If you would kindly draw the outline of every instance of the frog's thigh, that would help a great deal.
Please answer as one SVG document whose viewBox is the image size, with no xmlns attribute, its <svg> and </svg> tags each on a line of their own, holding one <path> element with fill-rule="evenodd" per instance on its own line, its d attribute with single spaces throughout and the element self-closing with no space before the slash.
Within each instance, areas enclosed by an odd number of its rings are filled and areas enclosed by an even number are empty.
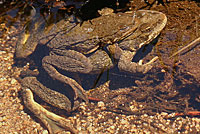
<svg viewBox="0 0 200 134">
<path fill-rule="evenodd" d="M 71 111 L 71 105 L 72 105 L 69 99 L 64 95 L 60 93 L 48 88 L 38 81 L 36 77 L 26 77 L 22 80 L 21 85 L 24 87 L 31 89 L 32 93 L 33 92 L 43 100 L 48 103 L 54 106 L 55 107 L 59 107 L 57 108 L 63 109 L 67 111 Z"/>
<path fill-rule="evenodd" d="M 73 50 L 60 50 L 56 52 L 59 54 L 55 54 L 48 56 L 44 57 L 43 59 L 43 63 L 47 63 L 57 67 L 58 68 L 59 68 L 66 71 L 72 72 L 89 73 L 92 69 L 92 65 L 87 57 L 81 53 L 78 52 Z"/>
<path fill-rule="evenodd" d="M 89 57 L 90 61 L 91 62 L 93 66 L 92 73 L 100 73 L 107 70 L 107 69 L 111 69 L 109 68 L 113 67 L 113 63 L 111 59 L 107 53 L 103 50 L 99 50 L 97 51 Z"/>
<path fill-rule="evenodd" d="M 75 72 L 90 72 L 92 69 L 92 65 L 91 65 L 89 60 L 83 55 L 75 51 L 71 50 L 67 50 L 59 53 L 60 55 L 56 55 L 54 54 L 49 56 L 45 56 L 42 61 L 43 68 L 44 68 L 51 77 L 66 84 L 71 86 L 75 93 L 75 99 L 79 98 L 77 97 L 81 98 L 87 102 L 88 102 L 87 96 L 84 91 L 84 90 L 75 80 L 60 73 L 59 73 L 55 67 L 68 71 Z M 63 56 L 60 56 L 61 54 Z"/>
<path fill-rule="evenodd" d="M 71 131 L 73 133 L 77 133 L 77 130 L 71 126 L 71 125 L 70 121 L 66 119 L 51 112 L 50 112 L 41 106 L 41 105 L 34 101 L 33 96 L 33 95 L 30 89 L 26 88 L 22 88 L 23 96 L 24 103 L 28 109 L 34 113 L 35 115 L 36 116 L 42 121 L 49 131 L 50 134 L 53 134 L 65 131 L 66 130 Z"/>
<path fill-rule="evenodd" d="M 119 60 L 118 67 L 121 71 L 124 71 L 132 73 L 143 73 L 143 74 L 148 72 L 152 67 L 153 66 L 149 64 L 145 64 L 141 65 L 139 63 L 133 62 L 132 61 L 133 58 L 136 53 L 137 52 L 124 51 L 121 56 Z"/>
</svg>

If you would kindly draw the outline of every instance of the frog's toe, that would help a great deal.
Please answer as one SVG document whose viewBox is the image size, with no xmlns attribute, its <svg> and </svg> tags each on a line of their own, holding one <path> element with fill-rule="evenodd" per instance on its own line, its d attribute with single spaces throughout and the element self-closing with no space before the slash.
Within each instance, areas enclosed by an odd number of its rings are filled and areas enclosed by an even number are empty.
<svg viewBox="0 0 200 134">
<path fill-rule="evenodd" d="M 133 63 L 125 64 L 119 64 L 118 66 L 121 71 L 133 73 L 140 73 L 144 74 L 148 72 L 152 67 L 152 65 L 144 65 L 146 64 L 142 65 L 137 64 L 139 63 L 131 62 Z"/>
<path fill-rule="evenodd" d="M 144 64 L 143 65 L 139 65 L 136 63 L 135 67 L 136 65 L 135 69 L 136 67 L 136 72 L 143 73 L 144 74 L 148 72 L 153 66 L 152 65 L 148 65 Z"/>
<path fill-rule="evenodd" d="M 22 89 L 23 93 L 24 104 L 25 104 L 27 108 L 35 114 L 43 123 L 47 128 L 50 134 L 53 134 L 61 132 L 66 131 L 66 130 L 71 132 L 72 133 L 77 133 L 77 130 L 71 126 L 71 125 L 70 121 L 51 112 L 50 112 L 44 108 L 36 102 L 35 102 L 33 98 L 33 94 L 30 89 Z"/>
</svg>

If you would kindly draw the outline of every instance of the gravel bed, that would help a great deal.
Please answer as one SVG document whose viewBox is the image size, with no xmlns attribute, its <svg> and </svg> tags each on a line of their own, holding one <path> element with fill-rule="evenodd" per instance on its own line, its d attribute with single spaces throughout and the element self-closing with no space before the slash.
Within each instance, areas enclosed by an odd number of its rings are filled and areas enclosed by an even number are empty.
<svg viewBox="0 0 200 134">
<path fill-rule="evenodd" d="M 80 108 L 69 117 L 67 117 L 78 131 L 81 134 L 99 134 L 103 133 L 114 134 L 126 134 L 130 133 L 147 134 L 165 133 L 172 134 L 176 133 L 179 134 L 200 133 L 200 119 L 197 117 L 192 117 L 184 116 L 186 117 L 164 118 L 172 115 L 175 113 L 170 114 L 162 112 L 152 116 L 146 114 L 138 116 L 139 115 L 126 115 L 114 113 L 106 110 L 105 103 L 101 101 L 96 103 L 91 102 L 89 105 L 84 103 L 81 104 Z M 0 38 L 0 134 L 48 134 L 48 132 L 44 126 L 39 121 L 33 114 L 24 107 L 20 94 L 21 86 L 15 78 L 19 76 L 21 69 L 13 66 L 14 62 L 13 58 L 14 56 L 14 49 L 16 41 L 16 38 L 12 36 L 17 30 L 11 27 L 12 32 L 8 32 L 3 38 Z M 134 110 L 135 107 L 133 102 L 133 105 L 129 107 Z M 71 132 L 64 132 L 69 134 Z"/>
<path fill-rule="evenodd" d="M 124 133 L 122 134 L 129 133 L 150 133 L 199 133 L 200 129 L 200 118 L 183 117 L 179 117 L 172 119 L 164 119 L 169 113 L 163 113 L 152 116 L 145 114 L 141 116 L 133 115 L 125 115 L 113 113 L 114 112 L 105 111 L 105 103 L 101 101 L 97 103 L 92 103 L 89 105 L 95 107 L 94 109 L 90 109 L 85 103 L 82 103 L 78 111 L 68 118 L 77 130 L 79 130 L 80 134 L 89 134 L 112 133 L 110 134 L 119 133 L 117 134 Z M 13 42 L 17 42 L 15 38 L 11 38 L 8 36 L 4 39 L 0 39 L 0 44 L 2 44 L 0 52 L 1 71 L 0 72 L 0 110 L 0 133 L 3 134 L 41 134 L 47 134 L 48 132 L 45 128 L 44 129 L 36 118 L 32 115 L 30 118 L 30 112 L 25 109 L 19 94 L 18 94 L 21 88 L 19 82 L 15 79 L 20 73 L 20 69 L 12 67 L 14 63 L 13 59 L 14 51 L 14 46 Z"/>
</svg>

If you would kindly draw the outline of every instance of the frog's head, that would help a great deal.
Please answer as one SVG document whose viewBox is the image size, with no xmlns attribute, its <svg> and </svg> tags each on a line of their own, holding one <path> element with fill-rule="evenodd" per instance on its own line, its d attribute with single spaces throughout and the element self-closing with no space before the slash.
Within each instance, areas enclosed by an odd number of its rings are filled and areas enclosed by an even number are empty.
<svg viewBox="0 0 200 134">
<path fill-rule="evenodd" d="M 145 10 L 137 10 L 139 11 L 135 12 L 133 16 L 134 24 L 133 28 L 132 28 L 127 32 L 126 30 L 126 34 L 124 34 L 123 40 L 119 43 L 119 47 L 125 50 L 133 51 L 133 52 L 150 43 L 151 42 L 158 36 L 165 26 L 167 22 L 167 18 L 165 14 L 162 13 L 157 11 Z M 127 13 L 129 13 L 128 11 Z M 130 13 L 132 13 L 131 11 Z"/>
<path fill-rule="evenodd" d="M 35 20 L 28 22 L 26 26 L 24 28 L 22 32 L 21 32 L 16 45 L 15 54 L 15 58 L 25 58 L 34 52 L 36 48 L 40 38 L 41 38 L 42 35 L 45 27 L 44 22 L 44 20 L 42 19 L 36 20 L 35 18 Z"/>
<path fill-rule="evenodd" d="M 29 33 L 25 33 L 27 32 L 23 31 L 20 36 L 17 42 L 16 48 L 15 51 L 15 57 L 18 58 L 25 58 L 31 54 L 32 54 L 35 49 L 37 45 L 37 41 L 33 39 L 32 35 Z"/>
</svg>

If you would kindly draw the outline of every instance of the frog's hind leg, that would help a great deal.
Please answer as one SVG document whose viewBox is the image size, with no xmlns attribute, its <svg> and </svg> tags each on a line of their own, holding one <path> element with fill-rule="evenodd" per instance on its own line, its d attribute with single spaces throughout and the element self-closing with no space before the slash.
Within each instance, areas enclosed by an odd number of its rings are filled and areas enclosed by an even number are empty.
<svg viewBox="0 0 200 134">
<path fill-rule="evenodd" d="M 77 133 L 77 130 L 71 126 L 71 125 L 70 121 L 66 119 L 51 112 L 50 112 L 41 106 L 41 105 L 34 101 L 33 96 L 33 94 L 30 89 L 26 88 L 22 88 L 23 96 L 24 103 L 28 109 L 34 113 L 35 115 L 36 116 L 42 121 L 49 131 L 50 134 L 52 134 L 59 133 L 63 131 L 68 130 L 75 134 Z"/>
<path fill-rule="evenodd" d="M 120 57 L 118 65 L 118 68 L 122 71 L 133 73 L 140 73 L 144 74 L 148 72 L 152 67 L 152 65 L 157 58 L 155 56 L 155 59 L 153 59 L 149 62 L 145 64 L 141 64 L 143 63 L 141 62 L 142 60 L 138 62 L 139 63 L 135 62 L 132 62 L 132 60 L 134 56 L 137 53 L 135 52 L 127 51 L 123 51 L 121 56 Z"/>
<path fill-rule="evenodd" d="M 81 85 L 80 85 L 73 79 L 67 76 L 63 75 L 59 72 L 57 70 L 55 67 L 67 71 L 72 72 L 89 73 L 92 69 L 92 65 L 87 57 L 86 57 L 82 54 L 73 50 L 61 50 L 60 52 L 59 50 L 59 55 L 55 54 L 48 56 L 44 57 L 42 63 L 44 68 L 47 72 L 52 78 L 62 82 L 66 84 L 71 86 L 75 93 L 75 99 L 80 98 L 87 102 L 88 102 L 88 98 L 84 91 L 84 90 Z"/>
</svg>

